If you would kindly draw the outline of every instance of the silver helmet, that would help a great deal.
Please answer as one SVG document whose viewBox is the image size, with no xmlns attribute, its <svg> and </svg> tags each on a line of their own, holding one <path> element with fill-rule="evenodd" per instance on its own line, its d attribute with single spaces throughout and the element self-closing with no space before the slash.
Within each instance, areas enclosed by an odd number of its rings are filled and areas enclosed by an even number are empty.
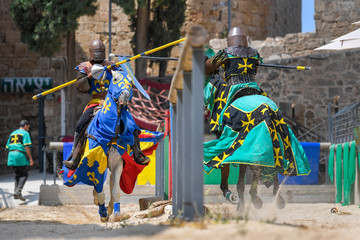
<svg viewBox="0 0 360 240">
<path fill-rule="evenodd" d="M 100 40 L 92 40 L 89 47 L 90 59 L 96 62 L 100 62 L 104 61 L 106 57 L 105 54 L 105 47 L 104 43 Z"/>
<path fill-rule="evenodd" d="M 235 47 L 244 46 L 248 46 L 247 40 L 247 36 L 244 30 L 241 30 L 243 29 L 239 27 L 235 27 L 230 29 L 227 39 L 228 47 L 234 46 Z"/>
</svg>

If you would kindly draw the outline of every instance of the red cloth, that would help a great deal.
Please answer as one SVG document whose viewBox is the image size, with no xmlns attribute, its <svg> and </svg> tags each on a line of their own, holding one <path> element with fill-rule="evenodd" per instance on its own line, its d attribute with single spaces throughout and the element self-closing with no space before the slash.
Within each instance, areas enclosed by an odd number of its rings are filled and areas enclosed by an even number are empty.
<svg viewBox="0 0 360 240">
<path fill-rule="evenodd" d="M 126 153 L 121 156 L 124 160 L 124 165 L 122 174 L 120 180 L 120 187 L 123 192 L 127 194 L 131 194 L 132 193 L 136 183 L 137 177 L 141 172 L 147 165 L 140 165 L 135 162 L 132 156 L 130 156 Z M 143 151 L 144 154 L 148 156 L 152 154 L 153 152 L 157 148 L 158 144 L 155 144 L 155 145 Z"/>
</svg>

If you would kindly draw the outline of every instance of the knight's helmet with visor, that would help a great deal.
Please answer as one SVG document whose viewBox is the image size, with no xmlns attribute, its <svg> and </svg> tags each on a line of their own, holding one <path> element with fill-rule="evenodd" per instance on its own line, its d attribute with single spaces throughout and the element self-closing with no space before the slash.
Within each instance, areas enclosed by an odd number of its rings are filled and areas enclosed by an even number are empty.
<svg viewBox="0 0 360 240">
<path fill-rule="evenodd" d="M 104 43 L 100 40 L 92 40 L 89 47 L 90 60 L 97 62 L 101 62 L 105 60 L 106 56 L 105 51 L 105 47 Z"/>
</svg>

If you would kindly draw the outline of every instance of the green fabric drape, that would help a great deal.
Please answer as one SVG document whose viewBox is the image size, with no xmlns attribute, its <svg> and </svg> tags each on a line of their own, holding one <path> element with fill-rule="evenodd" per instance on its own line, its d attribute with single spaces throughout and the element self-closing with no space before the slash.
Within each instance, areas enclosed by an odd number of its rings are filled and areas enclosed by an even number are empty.
<svg viewBox="0 0 360 240">
<path fill-rule="evenodd" d="M 330 149 L 328 165 L 328 173 L 330 180 L 331 183 L 333 183 L 334 175 L 334 161 L 335 145 L 333 145 L 335 144 L 331 145 Z"/>
<path fill-rule="evenodd" d="M 344 162 L 344 201 L 342 205 L 347 205 L 351 204 L 351 193 L 352 187 L 355 181 L 356 161 L 356 145 L 354 140 L 350 144 L 350 152 L 348 156 L 348 158 L 345 154 L 345 143 L 344 146 L 344 158 L 343 156 Z M 347 149 L 349 149 L 349 142 L 347 145 Z M 345 159 L 346 160 L 348 161 L 346 163 Z"/>
<path fill-rule="evenodd" d="M 352 188 L 355 181 L 356 162 L 356 158 L 360 157 L 357 153 L 356 145 L 355 140 L 351 142 L 347 142 L 343 144 L 331 145 L 330 150 L 328 168 L 328 174 L 330 178 L 331 183 L 333 183 L 334 176 L 334 161 L 337 167 L 335 172 L 336 178 L 336 194 L 335 203 L 341 203 L 343 199 L 342 206 L 351 204 L 352 192 Z M 334 159 L 334 154 L 336 157 L 335 162 Z M 344 199 L 341 197 L 344 196 Z"/>
<path fill-rule="evenodd" d="M 342 144 L 338 144 L 336 150 L 336 188 L 336 194 L 335 203 L 340 203 L 342 200 L 342 180 L 343 182 L 342 175 Z"/>
<path fill-rule="evenodd" d="M 343 144 L 343 180 L 344 196 L 344 200 L 342 205 L 349 205 L 350 203 L 351 186 L 350 188 L 349 185 L 349 142 L 347 142 Z"/>
</svg>

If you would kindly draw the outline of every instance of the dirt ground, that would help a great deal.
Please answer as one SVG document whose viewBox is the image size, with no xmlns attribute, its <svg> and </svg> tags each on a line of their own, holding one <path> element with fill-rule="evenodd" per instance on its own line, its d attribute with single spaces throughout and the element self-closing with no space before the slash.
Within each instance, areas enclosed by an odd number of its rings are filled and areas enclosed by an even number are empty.
<svg viewBox="0 0 360 240">
<path fill-rule="evenodd" d="M 0 239 L 133 239 L 179 240 L 188 239 L 247 239 L 302 240 L 306 239 L 327 240 L 339 239 L 343 240 L 358 239 L 360 235 L 360 208 L 355 205 L 345 206 L 337 205 L 339 211 L 338 215 L 329 211 L 336 205 L 323 203 L 317 204 L 287 204 L 285 208 L 280 210 L 270 203 L 265 204 L 261 210 L 254 209 L 251 205 L 246 207 L 246 215 L 241 217 L 237 214 L 235 205 L 221 203 L 223 204 L 205 204 L 210 211 L 201 222 L 185 223 L 178 220 L 169 220 L 171 205 L 165 207 L 165 213 L 157 217 L 141 219 L 137 218 L 139 211 L 139 206 L 135 204 L 121 204 L 121 212 L 130 214 L 131 218 L 125 221 L 100 223 L 96 205 L 76 206 L 31 206 L 21 205 L 15 208 L 1 209 L 0 214 Z"/>
</svg>

